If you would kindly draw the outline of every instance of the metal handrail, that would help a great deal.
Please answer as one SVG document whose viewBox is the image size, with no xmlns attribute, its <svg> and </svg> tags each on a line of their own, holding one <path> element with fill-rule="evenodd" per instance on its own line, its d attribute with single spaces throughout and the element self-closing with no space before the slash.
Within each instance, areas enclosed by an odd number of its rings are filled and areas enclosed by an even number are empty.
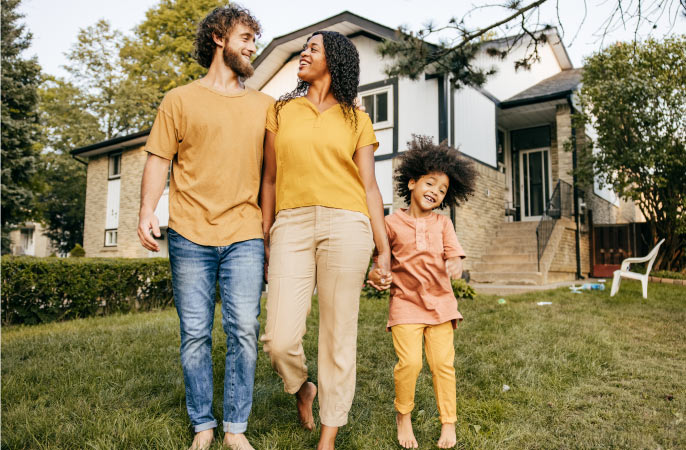
<svg viewBox="0 0 686 450">
<path fill-rule="evenodd" d="M 551 196 L 547 203 L 536 230 L 537 244 L 537 265 L 539 273 L 540 271 L 540 262 L 543 254 L 554 229 L 556 221 L 562 217 L 572 217 L 573 213 L 573 187 L 568 183 L 559 179 L 554 188 Z"/>
</svg>

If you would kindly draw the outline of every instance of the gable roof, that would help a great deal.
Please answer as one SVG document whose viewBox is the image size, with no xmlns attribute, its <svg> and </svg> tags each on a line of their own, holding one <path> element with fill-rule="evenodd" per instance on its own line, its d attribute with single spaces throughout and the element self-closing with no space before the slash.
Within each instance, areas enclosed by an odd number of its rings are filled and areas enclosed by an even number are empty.
<svg viewBox="0 0 686 450">
<path fill-rule="evenodd" d="M 312 33 L 319 30 L 336 31 L 349 37 L 353 37 L 357 35 L 364 35 L 374 40 L 396 39 L 396 30 L 347 11 L 343 12 L 324 20 L 284 35 L 274 38 L 253 62 L 255 70 L 254 75 L 246 81 L 246 85 L 254 89 L 259 90 L 281 69 L 284 64 L 301 51 L 307 40 Z"/>
<path fill-rule="evenodd" d="M 532 86 L 500 103 L 500 107 L 504 109 L 523 105 L 562 98 L 567 96 L 577 89 L 581 82 L 582 74 L 582 69 L 571 69 L 564 70 Z"/>
</svg>

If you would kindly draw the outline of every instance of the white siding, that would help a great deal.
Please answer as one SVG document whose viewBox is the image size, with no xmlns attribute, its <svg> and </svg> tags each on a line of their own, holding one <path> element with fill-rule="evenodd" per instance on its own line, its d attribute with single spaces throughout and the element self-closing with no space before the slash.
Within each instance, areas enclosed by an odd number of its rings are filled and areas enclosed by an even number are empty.
<svg viewBox="0 0 686 450">
<path fill-rule="evenodd" d="M 360 85 L 364 85 L 383 80 L 387 78 L 383 71 L 384 67 L 384 63 L 376 51 L 379 43 L 366 37 L 359 36 L 352 39 L 353 44 L 355 45 L 359 53 L 360 59 Z"/>
<path fill-rule="evenodd" d="M 155 215 L 158 219 L 160 227 L 164 227 L 168 226 L 169 214 L 169 194 L 168 189 L 165 189 L 158 203 L 157 207 L 155 211 Z"/>
<path fill-rule="evenodd" d="M 486 54 L 485 49 L 478 55 L 476 65 L 486 68 L 496 67 L 498 72 L 488 78 L 483 88 L 502 101 L 507 99 L 541 81 L 560 72 L 561 68 L 555 55 L 550 45 L 546 44 L 541 45 L 538 50 L 540 58 L 539 62 L 534 63 L 530 70 L 523 69 L 515 70 L 515 61 L 523 58 L 527 51 L 526 43 L 521 43 L 513 49 L 504 60 Z"/>
<path fill-rule="evenodd" d="M 107 200 L 106 221 L 105 229 L 114 229 L 118 228 L 118 221 L 120 197 L 120 179 L 108 180 Z"/>
<path fill-rule="evenodd" d="M 392 160 L 390 160 L 378 161 L 375 165 L 375 172 L 377 183 L 383 199 L 384 204 L 393 204 L 393 187 Z"/>
<path fill-rule="evenodd" d="M 299 61 L 299 57 L 294 57 L 281 68 L 267 83 L 261 90 L 263 92 L 275 98 L 277 98 L 295 88 L 298 80 L 297 76 Z"/>
<path fill-rule="evenodd" d="M 598 181 L 597 176 L 594 180 L 594 193 L 600 197 L 604 199 L 618 207 L 620 206 L 620 202 L 618 197 L 614 191 L 609 187 L 605 186 L 601 188 Z M 597 138 L 597 133 L 594 127 L 588 124 L 585 128 L 585 132 L 586 138 L 595 141 Z M 595 148 L 593 150 L 594 155 L 599 151 Z"/>
<path fill-rule="evenodd" d="M 404 78 L 399 79 L 398 84 L 399 97 L 398 102 L 399 113 L 398 118 L 399 151 L 406 151 L 406 144 L 414 134 L 428 135 L 434 137 L 434 142 L 438 142 L 438 87 L 436 79 L 426 80 L 422 79 L 415 81 Z"/>
<path fill-rule="evenodd" d="M 455 91 L 454 99 L 454 110 L 455 146 L 459 146 L 461 152 L 487 164 L 495 167 L 497 162 L 496 145 L 496 108 L 494 103 L 480 92 L 472 88 L 466 87 Z"/>
</svg>

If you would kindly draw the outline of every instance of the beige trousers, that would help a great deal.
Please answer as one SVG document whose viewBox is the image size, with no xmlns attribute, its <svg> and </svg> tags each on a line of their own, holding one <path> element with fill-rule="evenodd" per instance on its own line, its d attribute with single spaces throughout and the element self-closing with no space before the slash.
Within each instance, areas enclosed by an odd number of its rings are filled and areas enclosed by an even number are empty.
<svg viewBox="0 0 686 450">
<path fill-rule="evenodd" d="M 307 379 L 307 367 L 302 341 L 306 331 L 306 320 L 310 310 L 313 291 L 316 283 L 319 303 L 318 385 L 321 423 L 328 426 L 341 426 L 346 424 L 354 395 L 356 378 L 356 358 L 357 324 L 360 292 L 374 243 L 369 219 L 362 213 L 319 206 L 311 206 L 279 211 L 270 233 L 270 256 L 268 274 L 267 320 L 264 334 L 261 339 L 275 369 L 283 380 L 285 391 L 294 395 Z"/>
</svg>

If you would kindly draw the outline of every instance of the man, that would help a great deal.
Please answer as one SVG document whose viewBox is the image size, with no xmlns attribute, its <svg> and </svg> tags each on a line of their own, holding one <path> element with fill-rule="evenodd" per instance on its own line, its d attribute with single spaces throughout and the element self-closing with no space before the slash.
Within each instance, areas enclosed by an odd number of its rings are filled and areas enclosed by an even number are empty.
<svg viewBox="0 0 686 450">
<path fill-rule="evenodd" d="M 196 434 L 190 449 L 197 450 L 208 448 L 212 442 L 217 422 L 212 414 L 213 388 L 211 349 L 215 299 L 215 285 L 219 283 L 222 302 L 222 325 L 228 339 L 225 363 L 223 416 L 224 445 L 236 450 L 253 450 L 244 435 L 251 408 L 256 360 L 264 258 L 262 219 L 258 201 L 266 112 L 273 101 L 271 97 L 244 86 L 243 80 L 253 74 L 250 58 L 256 52 L 255 39 L 260 32 L 260 25 L 248 10 L 233 5 L 215 9 L 200 24 L 196 38 L 196 59 L 209 70 L 206 77 L 168 92 L 162 102 L 146 145 L 149 154 L 143 173 L 138 234 L 143 247 L 158 252 L 159 247 L 154 238 L 160 236 L 159 225 L 154 212 L 164 188 L 170 161 L 172 165 L 169 212 L 169 251 L 175 302 L 180 321 L 181 346 L 180 351 L 185 385 L 187 410 Z"/>
</svg>

